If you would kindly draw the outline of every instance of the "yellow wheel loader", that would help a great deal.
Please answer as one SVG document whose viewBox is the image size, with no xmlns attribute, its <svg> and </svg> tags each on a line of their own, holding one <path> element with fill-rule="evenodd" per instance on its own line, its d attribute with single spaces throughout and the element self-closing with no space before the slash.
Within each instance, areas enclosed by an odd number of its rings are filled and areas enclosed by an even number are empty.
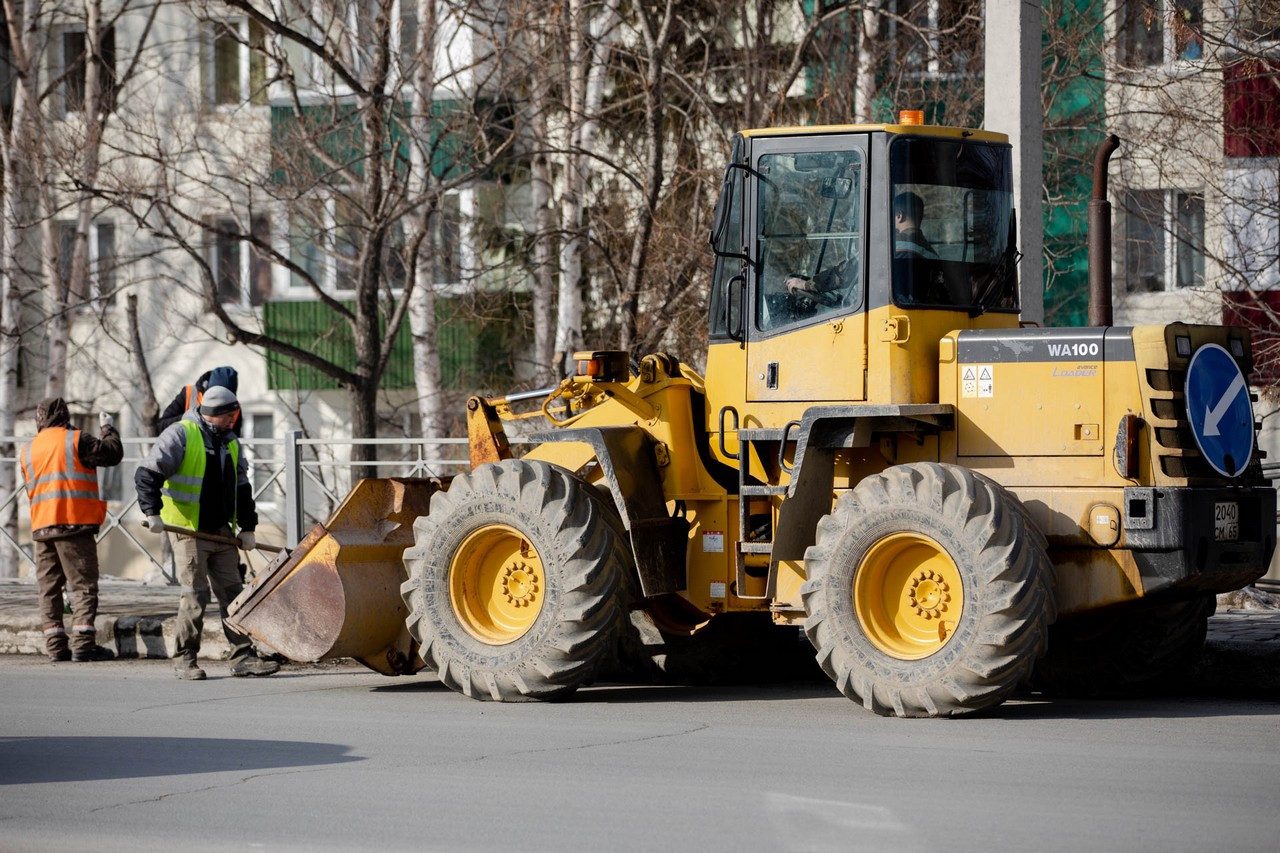
<svg viewBox="0 0 1280 853">
<path fill-rule="evenodd" d="M 816 661 L 845 695 L 880 715 L 951 716 L 993 706 L 1028 682 L 1055 693 L 1107 693 L 1157 678 L 1199 649 L 1214 593 L 1240 588 L 1264 574 L 1275 544 L 1276 494 L 1261 477 L 1250 391 L 1251 348 L 1244 329 L 1196 325 L 1046 329 L 1020 324 L 1010 145 L 998 132 L 903 124 L 749 130 L 735 137 L 715 217 L 706 375 L 666 354 L 579 353 L 576 374 L 540 394 L 467 401 L 472 470 L 447 480 L 366 480 L 358 485 L 332 518 L 255 580 L 231 608 L 236 627 L 294 660 L 350 656 L 387 675 L 433 669 L 445 685 L 479 700 L 516 701 L 563 697 L 618 663 L 681 681 L 793 665 L 801 627 Z M 514 459 L 508 429 L 532 443 Z"/>
</svg>

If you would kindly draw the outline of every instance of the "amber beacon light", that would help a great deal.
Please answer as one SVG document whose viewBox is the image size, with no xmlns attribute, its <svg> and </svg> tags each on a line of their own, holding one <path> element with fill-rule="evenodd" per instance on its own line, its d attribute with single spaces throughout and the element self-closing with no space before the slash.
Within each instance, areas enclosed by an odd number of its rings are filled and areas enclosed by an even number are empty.
<svg viewBox="0 0 1280 853">
<path fill-rule="evenodd" d="M 899 116 L 899 125 L 924 125 L 924 112 L 921 110 L 901 110 Z"/>
</svg>

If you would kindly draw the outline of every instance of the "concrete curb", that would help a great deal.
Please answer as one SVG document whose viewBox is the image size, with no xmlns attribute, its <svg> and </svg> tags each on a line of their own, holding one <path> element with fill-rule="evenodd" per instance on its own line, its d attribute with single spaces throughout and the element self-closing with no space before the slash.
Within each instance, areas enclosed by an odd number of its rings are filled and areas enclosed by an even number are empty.
<svg viewBox="0 0 1280 853">
<path fill-rule="evenodd" d="M 99 644 L 112 649 L 122 658 L 171 658 L 175 648 L 175 629 L 178 592 L 174 586 L 146 586 L 139 583 L 103 579 L 99 591 L 99 613 L 95 621 Z M 0 579 L 0 654 L 45 654 L 43 630 L 38 612 L 38 589 L 33 583 Z M 228 660 L 232 649 L 222 630 L 217 604 L 213 601 L 206 611 L 199 657 L 203 660 Z"/>
</svg>

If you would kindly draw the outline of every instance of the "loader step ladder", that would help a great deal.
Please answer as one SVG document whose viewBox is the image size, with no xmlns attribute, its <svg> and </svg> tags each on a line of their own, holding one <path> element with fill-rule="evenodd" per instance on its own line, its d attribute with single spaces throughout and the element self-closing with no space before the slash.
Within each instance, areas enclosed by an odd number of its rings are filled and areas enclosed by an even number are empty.
<svg viewBox="0 0 1280 853">
<path fill-rule="evenodd" d="M 736 568 L 736 588 L 734 593 L 737 597 L 747 599 L 763 599 L 769 596 L 767 588 L 763 595 L 751 595 L 746 593 L 747 570 L 746 559 L 747 554 L 771 554 L 773 547 L 772 518 L 770 524 L 770 539 L 750 539 L 750 503 L 752 498 L 768 498 L 787 494 L 788 486 L 759 485 L 748 482 L 751 453 L 750 448 L 759 442 L 780 442 L 786 437 L 783 429 L 740 429 L 738 433 L 739 442 L 738 487 L 739 498 L 737 547 L 735 556 Z M 772 515 L 772 502 L 769 509 Z"/>
</svg>

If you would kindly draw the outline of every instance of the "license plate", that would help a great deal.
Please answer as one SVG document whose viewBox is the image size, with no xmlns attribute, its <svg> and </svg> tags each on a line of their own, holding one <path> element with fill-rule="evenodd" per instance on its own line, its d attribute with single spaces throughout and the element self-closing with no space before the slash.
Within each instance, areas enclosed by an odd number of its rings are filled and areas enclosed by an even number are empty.
<svg viewBox="0 0 1280 853">
<path fill-rule="evenodd" d="M 1215 502 L 1215 541 L 1236 541 L 1239 537 L 1239 529 L 1238 504 L 1234 502 Z"/>
</svg>

